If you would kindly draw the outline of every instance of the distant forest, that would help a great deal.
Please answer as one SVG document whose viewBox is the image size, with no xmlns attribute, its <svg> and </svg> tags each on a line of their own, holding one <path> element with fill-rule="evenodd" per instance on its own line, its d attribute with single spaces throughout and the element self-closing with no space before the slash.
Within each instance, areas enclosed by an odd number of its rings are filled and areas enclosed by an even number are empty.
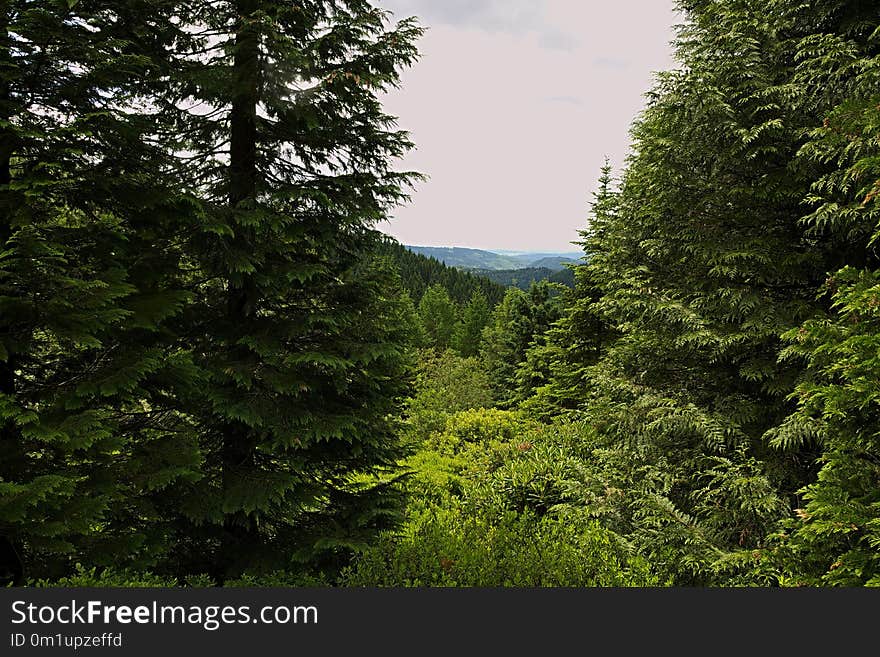
<svg viewBox="0 0 880 657">
<path fill-rule="evenodd" d="M 427 289 L 433 285 L 441 285 L 456 303 L 463 304 L 467 303 L 475 292 L 481 292 L 491 307 L 497 305 L 503 297 L 506 285 L 501 281 L 496 281 L 487 276 L 470 273 L 454 267 L 448 266 L 433 257 L 429 257 L 416 253 L 389 237 L 382 246 L 381 252 L 391 257 L 400 274 L 403 285 L 415 303 L 419 302 Z"/>
<path fill-rule="evenodd" d="M 521 269 L 505 270 L 491 270 L 481 269 L 467 270 L 472 274 L 485 278 L 505 287 L 513 286 L 526 291 L 534 282 L 547 281 L 573 287 L 575 282 L 573 270 L 567 267 L 561 270 L 555 270 L 544 267 L 530 267 Z"/>
</svg>

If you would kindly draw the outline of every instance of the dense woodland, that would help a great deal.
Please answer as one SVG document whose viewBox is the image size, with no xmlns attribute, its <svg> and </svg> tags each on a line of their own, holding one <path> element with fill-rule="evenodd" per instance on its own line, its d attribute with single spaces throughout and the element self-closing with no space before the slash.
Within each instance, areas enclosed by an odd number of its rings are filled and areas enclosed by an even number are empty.
<svg viewBox="0 0 880 657">
<path fill-rule="evenodd" d="M 570 286 L 574 286 L 574 276 L 572 270 L 568 268 L 558 271 L 545 267 L 527 267 L 518 269 L 504 270 L 470 270 L 470 273 L 486 278 L 505 287 L 516 287 L 523 290 L 528 290 L 532 284 L 542 281 L 548 281 Z"/>
<path fill-rule="evenodd" d="M 619 178 L 607 164 L 581 230 L 585 260 L 573 268 L 573 287 L 542 281 L 524 290 L 499 286 L 413 256 L 374 230 L 420 175 L 394 168 L 412 143 L 381 106 L 380 97 L 417 58 L 421 27 L 413 19 L 397 23 L 366 1 L 2 0 L 0 9 L 0 578 L 9 583 L 46 585 L 597 586 L 859 586 L 880 584 L 880 38 L 880 7 L 872 0 L 681 0 L 675 69 L 659 75 L 632 130 L 633 150 Z"/>
<path fill-rule="evenodd" d="M 492 307 L 498 304 L 505 294 L 505 286 L 469 272 L 447 265 L 433 257 L 428 257 L 414 252 L 388 237 L 383 251 L 380 247 L 380 253 L 391 259 L 395 269 L 400 275 L 405 290 L 417 305 L 428 288 L 435 285 L 442 287 L 454 302 L 460 305 L 468 302 L 475 293 L 480 293 Z"/>
</svg>

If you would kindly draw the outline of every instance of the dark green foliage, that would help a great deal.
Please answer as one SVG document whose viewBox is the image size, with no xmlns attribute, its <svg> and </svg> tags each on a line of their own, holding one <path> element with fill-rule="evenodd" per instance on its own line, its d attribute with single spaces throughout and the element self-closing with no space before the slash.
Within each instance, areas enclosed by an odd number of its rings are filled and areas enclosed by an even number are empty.
<svg viewBox="0 0 880 657">
<path fill-rule="evenodd" d="M 390 163 L 411 146 L 382 109 L 377 96 L 397 83 L 400 69 L 415 60 L 419 28 L 410 20 L 389 28 L 385 14 L 365 2 L 108 2 L 7 2 L 0 4 L 0 119 L 0 532 L 12 545 L 0 570 L 15 575 L 20 554 L 28 577 L 66 573 L 75 563 L 151 569 L 177 577 L 208 569 L 217 582 L 246 570 L 334 568 L 377 530 L 392 525 L 397 514 L 396 459 L 402 452 L 396 419 L 407 388 L 414 315 L 393 268 L 374 256 L 383 237 L 373 229 L 416 175 L 394 171 Z"/>
<path fill-rule="evenodd" d="M 394 118 L 384 113 L 377 96 L 398 83 L 400 69 L 414 61 L 420 29 L 409 19 L 389 28 L 385 13 L 364 1 L 285 3 L 256 0 L 208 2 L 178 2 L 180 46 L 168 53 L 174 71 L 162 100 L 177 122 L 181 150 L 188 153 L 179 170 L 183 184 L 199 191 L 205 218 L 189 244 L 200 272 L 188 336 L 206 381 L 182 403 L 197 425 L 206 464 L 181 511 L 180 526 L 193 541 L 180 550 L 181 568 L 203 562 L 208 553 L 218 580 L 244 572 L 298 567 L 297 561 L 322 561 L 332 568 L 376 529 L 393 521 L 394 489 L 385 476 L 402 450 L 395 434 L 395 412 L 408 384 L 406 350 L 412 333 L 392 270 L 371 263 L 381 237 L 372 227 L 400 200 L 415 174 L 394 171 L 391 163 L 411 147 L 407 134 L 394 128 Z M 200 21 L 207 30 L 188 29 Z"/>
<path fill-rule="evenodd" d="M 804 219 L 809 235 L 832 244 L 831 272 L 818 294 L 827 312 L 786 333 L 789 361 L 808 364 L 807 374 L 793 396 L 798 402 L 798 410 L 772 434 L 776 446 L 788 451 L 808 445 L 821 448 L 820 472 L 801 492 L 800 507 L 775 541 L 774 563 L 783 568 L 783 582 L 791 585 L 880 585 L 880 387 L 880 312 L 880 254 L 876 248 L 880 232 L 880 146 L 880 13 L 869 3 L 826 3 L 810 12 L 801 6 L 793 9 L 794 20 L 821 17 L 821 31 L 800 42 L 798 80 L 813 96 L 837 103 L 810 133 L 810 140 L 800 153 L 803 159 L 824 166 L 824 174 L 814 182 L 809 199 L 814 211 Z"/>
<path fill-rule="evenodd" d="M 815 291 L 822 278 L 827 250 L 806 237 L 799 222 L 815 168 L 796 160 L 806 128 L 822 121 L 818 109 L 795 85 L 798 28 L 765 2 L 692 2 L 677 45 L 681 70 L 661 75 L 642 119 L 634 126 L 635 149 L 617 194 L 600 196 L 596 210 L 601 220 L 587 236 L 589 262 L 582 268 L 579 300 L 572 305 L 567 332 L 580 354 L 570 361 L 562 402 L 584 406 L 609 454 L 608 487 L 626 492 L 619 498 L 621 530 L 639 545 L 645 555 L 682 585 L 748 581 L 752 553 L 786 513 L 815 456 L 807 448 L 784 455 L 771 449 L 764 435 L 791 413 L 789 399 L 800 368 L 779 359 L 782 335 L 816 311 Z M 619 335 L 612 344 L 603 344 L 604 324 Z"/>
<path fill-rule="evenodd" d="M 573 285 L 573 276 L 570 269 L 556 270 L 545 267 L 529 267 L 520 269 L 498 270 L 478 269 L 468 270 L 474 274 L 486 278 L 505 287 L 516 287 L 526 292 L 533 284 L 543 281 L 548 281 L 568 286 Z"/>
<path fill-rule="evenodd" d="M 408 248 L 389 238 L 382 245 L 382 252 L 391 256 L 398 268 L 405 288 L 416 303 L 420 301 L 426 290 L 436 284 L 444 288 L 455 303 L 464 306 L 477 291 L 484 296 L 491 307 L 495 307 L 503 298 L 505 291 L 504 286 L 492 282 L 484 277 L 471 274 L 447 265 L 434 258 L 413 252 Z"/>
<path fill-rule="evenodd" d="M 127 2 L 34 3 L 11 0 L 0 4 L 0 345 L 0 533 L 11 542 L 24 564 L 24 577 L 61 574 L 80 558 L 90 563 L 150 566 L 169 549 L 168 529 L 156 507 L 157 496 L 173 497 L 180 484 L 194 477 L 200 458 L 188 421 L 176 411 L 174 395 L 199 379 L 188 352 L 175 341 L 173 325 L 190 298 L 178 267 L 183 259 L 178 236 L 193 226 L 194 206 L 182 191 L 164 185 L 169 158 L 146 137 L 159 128 L 141 104 L 150 87 L 142 81 L 163 49 L 160 36 L 142 29 L 146 17 Z"/>
<path fill-rule="evenodd" d="M 457 327 L 454 341 L 457 352 L 465 357 L 476 356 L 479 352 L 482 339 L 482 334 L 491 317 L 491 312 L 485 297 L 479 292 L 475 292 L 461 314 L 461 321 Z"/>
<path fill-rule="evenodd" d="M 606 226 L 615 219 L 617 192 L 613 187 L 611 168 L 606 159 L 599 181 L 599 189 L 595 195 L 587 228 L 580 233 L 585 254 L 584 262 L 572 270 L 574 281 L 572 288 L 563 294 L 562 303 L 565 309 L 560 318 L 547 332 L 545 345 L 530 354 L 532 359 L 540 362 L 540 368 L 549 373 L 547 383 L 537 388 L 536 395 L 525 402 L 532 414 L 545 417 L 581 409 L 588 399 L 592 379 L 591 368 L 597 364 L 607 348 L 612 344 L 616 336 L 599 305 L 603 292 L 597 281 L 598 273 L 602 271 L 603 244 L 606 237 Z"/>
<path fill-rule="evenodd" d="M 538 350 L 545 344 L 545 334 L 561 314 L 561 298 L 556 287 L 546 282 L 533 284 L 526 293 L 514 287 L 509 289 L 502 303 L 495 309 L 492 320 L 485 330 L 481 354 L 492 380 L 498 402 L 508 407 L 529 397 L 537 386 L 541 385 L 548 374 L 544 367 L 544 362 L 528 361 L 529 350 Z"/>
<path fill-rule="evenodd" d="M 452 347 L 456 329 L 457 317 L 457 310 L 445 289 L 439 285 L 434 284 L 424 293 L 418 306 L 418 314 L 421 330 L 427 347 L 443 350 Z"/>
</svg>

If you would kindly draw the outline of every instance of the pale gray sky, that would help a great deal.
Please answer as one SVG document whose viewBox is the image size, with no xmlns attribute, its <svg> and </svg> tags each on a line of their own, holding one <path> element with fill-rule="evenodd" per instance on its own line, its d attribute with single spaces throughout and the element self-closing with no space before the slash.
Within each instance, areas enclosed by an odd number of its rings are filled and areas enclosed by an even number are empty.
<svg viewBox="0 0 880 657">
<path fill-rule="evenodd" d="M 377 4 L 393 11 L 397 17 L 416 15 L 429 30 L 420 42 L 421 60 L 403 75 L 402 88 L 385 98 L 386 111 L 399 117 L 400 127 L 410 131 L 417 148 L 400 165 L 430 175 L 430 180 L 418 185 L 409 204 L 398 208 L 383 229 L 406 244 L 567 252 L 586 221 L 589 202 L 605 155 L 619 169 L 629 148 L 629 126 L 644 104 L 643 94 L 650 89 L 654 72 L 671 68 L 673 27 L 680 19 L 669 0 L 380 0 Z"/>
</svg>

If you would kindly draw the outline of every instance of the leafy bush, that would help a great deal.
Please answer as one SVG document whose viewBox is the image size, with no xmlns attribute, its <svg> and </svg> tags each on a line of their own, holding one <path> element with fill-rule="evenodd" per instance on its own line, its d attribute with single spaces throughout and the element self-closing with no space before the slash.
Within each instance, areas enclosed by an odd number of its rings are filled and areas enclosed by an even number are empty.
<svg viewBox="0 0 880 657">
<path fill-rule="evenodd" d="M 660 584 L 644 560 L 631 554 L 625 545 L 614 535 L 583 515 L 569 514 L 539 517 L 531 513 L 506 512 L 497 518 L 470 515 L 463 508 L 433 508 L 416 519 L 408 534 L 401 536 L 386 535 L 377 547 L 364 554 L 344 576 L 343 583 L 348 586 L 546 587 L 551 586 L 652 586 Z"/>
<path fill-rule="evenodd" d="M 438 352 L 426 349 L 421 356 L 417 373 L 414 396 L 408 401 L 407 412 L 410 439 L 417 447 L 433 433 L 443 429 L 450 414 L 469 409 L 492 407 L 493 403 L 490 381 L 477 358 L 463 358 L 450 351 Z"/>
</svg>

